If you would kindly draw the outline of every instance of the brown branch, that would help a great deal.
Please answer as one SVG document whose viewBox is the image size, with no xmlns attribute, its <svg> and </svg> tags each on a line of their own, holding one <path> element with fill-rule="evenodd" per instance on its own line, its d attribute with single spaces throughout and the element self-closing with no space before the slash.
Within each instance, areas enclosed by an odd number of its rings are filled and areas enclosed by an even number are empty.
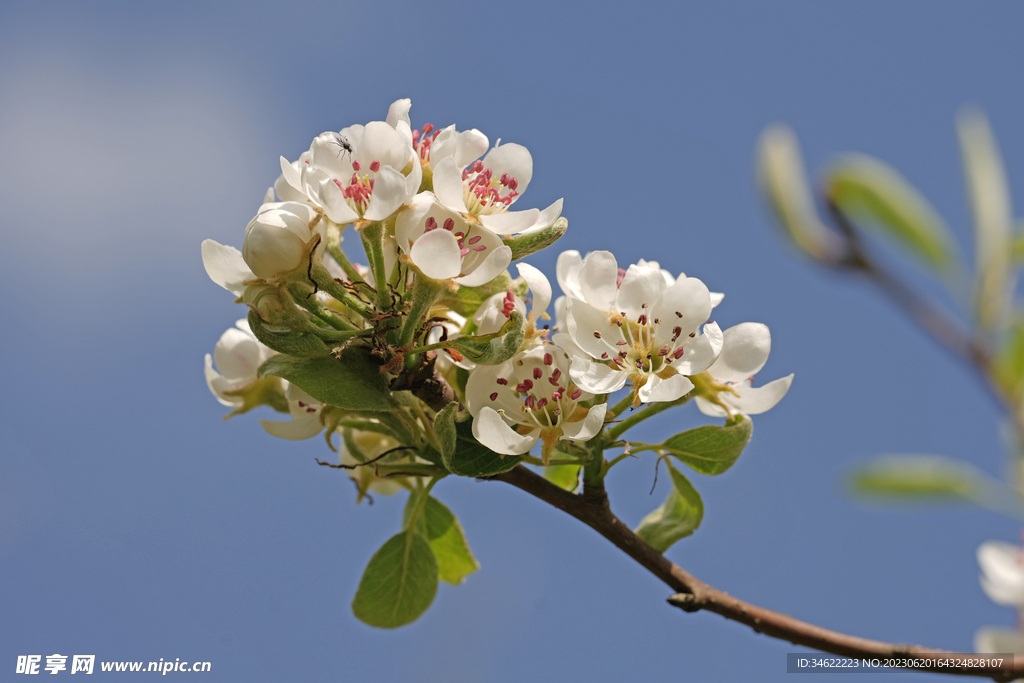
<svg viewBox="0 0 1024 683">
<path fill-rule="evenodd" d="M 707 610 L 751 627 L 757 632 L 795 644 L 838 655 L 862 658 L 931 658 L 952 654 L 947 651 L 916 646 L 886 643 L 857 637 L 829 630 L 737 599 L 701 581 L 673 563 L 633 533 L 611 510 L 605 490 L 592 488 L 579 495 L 569 493 L 519 464 L 510 471 L 489 478 L 508 483 L 565 512 L 591 527 L 678 593 L 669 598 L 670 603 L 688 612 Z M 1017 667 L 1012 657 L 1000 667 L 969 667 L 921 666 L 914 669 L 945 674 L 988 677 L 998 681 L 1009 681 L 1024 675 L 1024 661 Z"/>
</svg>

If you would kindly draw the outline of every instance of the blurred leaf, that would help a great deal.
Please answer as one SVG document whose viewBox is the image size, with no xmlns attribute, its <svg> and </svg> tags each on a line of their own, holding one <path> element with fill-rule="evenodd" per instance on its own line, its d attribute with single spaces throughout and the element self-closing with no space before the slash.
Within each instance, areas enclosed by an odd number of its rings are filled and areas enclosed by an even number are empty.
<svg viewBox="0 0 1024 683">
<path fill-rule="evenodd" d="M 912 254 L 940 273 L 949 273 L 956 265 L 954 241 L 948 228 L 938 214 L 919 192 L 894 169 L 880 160 L 861 154 L 850 154 L 844 156 L 830 168 L 825 179 L 827 195 L 852 220 L 877 229 L 881 234 L 894 239 Z"/>
<path fill-rule="evenodd" d="M 714 425 L 705 425 L 673 436 L 654 448 L 668 452 L 698 472 L 707 475 L 715 475 L 723 473 L 731 467 L 741 455 L 752 434 L 752 421 L 744 415 L 739 422 L 721 427 Z"/>
<path fill-rule="evenodd" d="M 898 455 L 881 456 L 852 474 L 850 480 L 853 490 L 857 493 L 900 499 L 926 499 L 973 500 L 988 487 L 988 477 L 969 464 L 940 456 L 902 454 Z"/>
<path fill-rule="evenodd" d="M 443 464 L 451 472 L 458 475 L 476 477 L 490 476 L 508 471 L 514 467 L 523 459 L 519 456 L 502 455 L 494 452 L 482 445 L 473 437 L 471 421 L 456 424 L 457 439 L 455 453 L 449 458 L 444 458 Z"/>
<path fill-rule="evenodd" d="M 1018 234 L 1013 241 L 1011 250 L 1012 252 L 1012 258 L 1017 265 L 1024 264 L 1024 234 Z M 1018 230 L 1020 230 L 1020 226 L 1018 226 Z"/>
<path fill-rule="evenodd" d="M 298 358 L 283 354 L 273 356 L 260 367 L 259 372 L 261 376 L 271 375 L 278 376 L 294 384 L 314 398 L 325 403 L 350 410 L 387 411 L 393 408 L 388 387 L 381 374 L 379 367 L 372 362 L 362 347 L 349 347 L 337 357 L 315 358 Z"/>
<path fill-rule="evenodd" d="M 478 570 L 480 565 L 470 550 L 460 523 L 450 510 L 443 504 L 429 494 L 416 523 L 416 531 L 426 538 L 435 556 L 439 579 L 451 584 L 461 584 L 466 576 Z M 410 494 L 402 520 L 407 523 L 410 515 L 421 494 L 415 491 Z"/>
<path fill-rule="evenodd" d="M 352 604 L 353 614 L 363 622 L 379 628 L 396 628 L 415 621 L 430 605 L 437 591 L 438 565 L 430 545 L 422 535 L 412 530 L 406 530 L 392 537 L 372 557 L 363 575 Z"/>
<path fill-rule="evenodd" d="M 967 109 L 958 116 L 957 123 L 969 201 L 972 208 L 976 250 L 975 308 L 979 324 L 986 329 L 1000 328 L 1008 310 L 1009 294 L 1012 289 L 1010 265 L 1011 252 L 1012 210 L 1007 180 L 997 144 L 985 117 L 981 112 Z"/>
<path fill-rule="evenodd" d="M 543 473 L 546 479 L 561 488 L 571 492 L 575 491 L 579 483 L 579 474 L 581 466 L 576 464 L 569 464 L 565 465 L 554 465 L 545 467 Z"/>
<path fill-rule="evenodd" d="M 1021 390 L 1024 379 L 1024 320 L 1018 318 L 1008 329 L 1003 342 L 995 358 L 993 365 L 995 379 L 1008 395 L 1015 395 Z"/>
<path fill-rule="evenodd" d="M 774 124 L 765 130 L 761 137 L 758 148 L 758 181 L 762 192 L 776 216 L 777 221 L 789 237 L 799 248 L 812 257 L 827 262 L 835 261 L 840 251 L 839 239 L 822 222 L 814 206 L 813 197 L 807 179 L 797 139 L 792 130 L 782 124 Z"/>
<path fill-rule="evenodd" d="M 635 531 L 638 536 L 660 552 L 664 552 L 676 541 L 692 534 L 700 525 L 704 512 L 703 502 L 698 493 L 685 476 L 681 473 L 666 459 L 673 485 L 673 489 L 663 504 L 645 517 Z"/>
</svg>

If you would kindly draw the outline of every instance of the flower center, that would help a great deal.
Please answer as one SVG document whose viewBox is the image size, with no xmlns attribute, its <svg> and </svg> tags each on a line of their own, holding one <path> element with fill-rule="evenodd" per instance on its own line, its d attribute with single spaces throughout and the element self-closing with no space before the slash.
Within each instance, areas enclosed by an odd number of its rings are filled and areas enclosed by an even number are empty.
<svg viewBox="0 0 1024 683">
<path fill-rule="evenodd" d="M 424 162 L 429 163 L 430 159 L 430 149 L 433 142 L 441 132 L 440 130 L 434 130 L 434 126 L 428 123 L 423 127 L 422 131 L 416 130 L 412 131 L 413 145 L 420 159 Z"/>
<path fill-rule="evenodd" d="M 593 332 L 594 337 L 602 341 L 608 350 L 601 354 L 601 359 L 612 363 L 617 369 L 634 374 L 650 375 L 659 373 L 685 354 L 686 346 L 692 338 L 696 336 L 696 331 L 684 337 L 682 328 L 677 325 L 673 327 L 671 337 L 666 341 L 658 338 L 659 329 L 666 324 L 659 318 L 651 319 L 647 313 L 642 313 L 635 322 L 626 319 L 626 313 L 609 314 L 610 323 L 619 327 L 621 337 L 613 341 L 598 331 Z M 676 318 L 682 318 L 682 312 L 675 312 Z M 645 311 L 649 309 L 646 303 L 640 307 Z"/>
<path fill-rule="evenodd" d="M 338 188 L 342 190 L 343 196 L 351 208 L 361 215 L 364 213 L 372 195 L 374 184 L 374 176 L 381 166 L 380 161 L 374 160 L 370 165 L 371 174 L 358 174 L 362 167 L 358 160 L 353 160 L 352 165 L 354 172 L 347 186 L 336 178 L 332 179 Z"/>
<path fill-rule="evenodd" d="M 517 190 L 518 182 L 516 178 L 503 173 L 500 178 L 496 177 L 491 169 L 485 168 L 481 160 L 476 160 L 468 167 L 462 171 L 462 176 L 465 202 L 470 212 L 475 215 L 487 215 L 507 211 L 508 207 L 519 194 Z"/>
<path fill-rule="evenodd" d="M 543 356 L 543 365 L 534 365 L 529 371 L 525 366 L 519 367 L 512 378 L 500 377 L 495 380 L 499 388 L 489 395 L 490 401 L 497 401 L 500 392 L 511 391 L 520 405 L 521 414 L 508 416 L 517 422 L 544 430 L 556 428 L 563 422 L 573 417 L 583 392 L 571 382 L 568 373 L 555 366 L 553 354 L 547 351 Z M 519 381 L 514 386 L 511 381 Z"/>
<path fill-rule="evenodd" d="M 482 236 L 478 235 L 471 236 L 472 226 L 467 225 L 466 232 L 460 231 L 454 231 L 455 221 L 451 218 L 446 218 L 442 226 L 444 230 L 452 232 L 460 249 L 460 256 L 463 258 L 472 252 L 481 252 L 487 249 L 486 245 L 481 243 Z M 429 216 L 425 222 L 424 232 L 429 232 L 438 229 L 438 225 L 436 220 L 433 216 Z"/>
</svg>

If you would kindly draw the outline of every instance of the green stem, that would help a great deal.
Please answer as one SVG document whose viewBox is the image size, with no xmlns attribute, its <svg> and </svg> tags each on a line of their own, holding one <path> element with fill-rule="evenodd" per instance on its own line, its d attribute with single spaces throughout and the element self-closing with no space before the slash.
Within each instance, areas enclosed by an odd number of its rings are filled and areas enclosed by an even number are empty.
<svg viewBox="0 0 1024 683">
<path fill-rule="evenodd" d="M 606 419 L 613 419 L 618 416 L 633 404 L 633 394 L 631 391 L 609 411 L 610 414 L 606 416 Z"/>
<path fill-rule="evenodd" d="M 429 313 L 430 309 L 446 287 L 443 282 L 429 278 L 417 272 L 414 286 L 412 291 L 411 306 L 400 336 L 399 345 L 404 346 L 411 345 L 422 323 L 421 318 L 425 318 Z"/>
<path fill-rule="evenodd" d="M 605 444 L 618 440 L 620 436 L 628 430 L 643 421 L 657 414 L 676 406 L 682 405 L 690 400 L 690 395 L 686 395 L 674 401 L 650 403 L 639 412 L 634 414 L 620 423 L 606 431 L 605 436 Z"/>
<path fill-rule="evenodd" d="M 388 287 L 388 277 L 384 261 L 383 232 L 383 225 L 379 222 L 372 222 L 361 230 L 359 232 L 365 249 L 376 288 L 376 305 L 378 310 L 382 312 L 391 310 L 392 303 Z"/>
<path fill-rule="evenodd" d="M 291 283 L 293 300 L 300 306 L 333 328 L 337 330 L 349 331 L 359 329 L 354 325 L 336 316 L 318 299 L 312 295 L 312 288 L 296 286 L 299 283 Z M 309 290 L 303 293 L 303 289 Z"/>
<path fill-rule="evenodd" d="M 314 264 L 312 271 L 313 280 L 319 288 L 351 310 L 365 318 L 372 317 L 372 309 L 367 303 L 357 298 L 336 281 L 322 264 Z"/>
<path fill-rule="evenodd" d="M 435 476 L 444 473 L 444 470 L 438 466 L 424 463 L 390 463 L 377 466 L 376 471 L 377 476 L 382 477 L 402 475 L 419 476 Z"/>
<path fill-rule="evenodd" d="M 353 283 L 363 281 L 362 277 L 354 266 L 349 261 L 340 246 L 342 240 L 341 235 L 343 231 L 343 227 L 336 224 L 330 223 L 327 233 L 326 246 L 327 251 L 335 260 Z"/>
<path fill-rule="evenodd" d="M 431 490 L 436 483 L 446 475 L 446 473 L 441 473 L 433 476 L 424 489 L 415 493 L 418 497 L 415 506 L 410 514 L 406 524 L 405 529 L 413 529 L 417 518 L 424 506 Z"/>
</svg>

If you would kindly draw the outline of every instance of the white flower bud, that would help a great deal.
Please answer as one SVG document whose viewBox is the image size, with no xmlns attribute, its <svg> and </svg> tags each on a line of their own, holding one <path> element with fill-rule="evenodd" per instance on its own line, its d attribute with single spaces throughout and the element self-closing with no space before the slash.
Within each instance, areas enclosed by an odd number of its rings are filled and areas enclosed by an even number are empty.
<svg viewBox="0 0 1024 683">
<path fill-rule="evenodd" d="M 252 333 L 246 320 L 238 320 L 235 327 L 227 330 L 217 342 L 213 356 L 205 354 L 205 373 L 208 386 L 219 402 L 227 406 L 237 407 L 243 405 L 245 398 L 235 393 L 255 383 L 257 379 L 257 371 L 261 364 L 275 353 L 259 342 Z M 218 369 L 214 371 L 214 361 Z"/>
<path fill-rule="evenodd" d="M 297 202 L 278 202 L 263 205 L 247 227 L 242 252 L 245 261 L 257 277 L 271 279 L 290 273 L 304 266 L 303 255 L 311 240 L 318 235 L 322 221 L 316 220 L 317 214 L 309 205 Z"/>
</svg>

